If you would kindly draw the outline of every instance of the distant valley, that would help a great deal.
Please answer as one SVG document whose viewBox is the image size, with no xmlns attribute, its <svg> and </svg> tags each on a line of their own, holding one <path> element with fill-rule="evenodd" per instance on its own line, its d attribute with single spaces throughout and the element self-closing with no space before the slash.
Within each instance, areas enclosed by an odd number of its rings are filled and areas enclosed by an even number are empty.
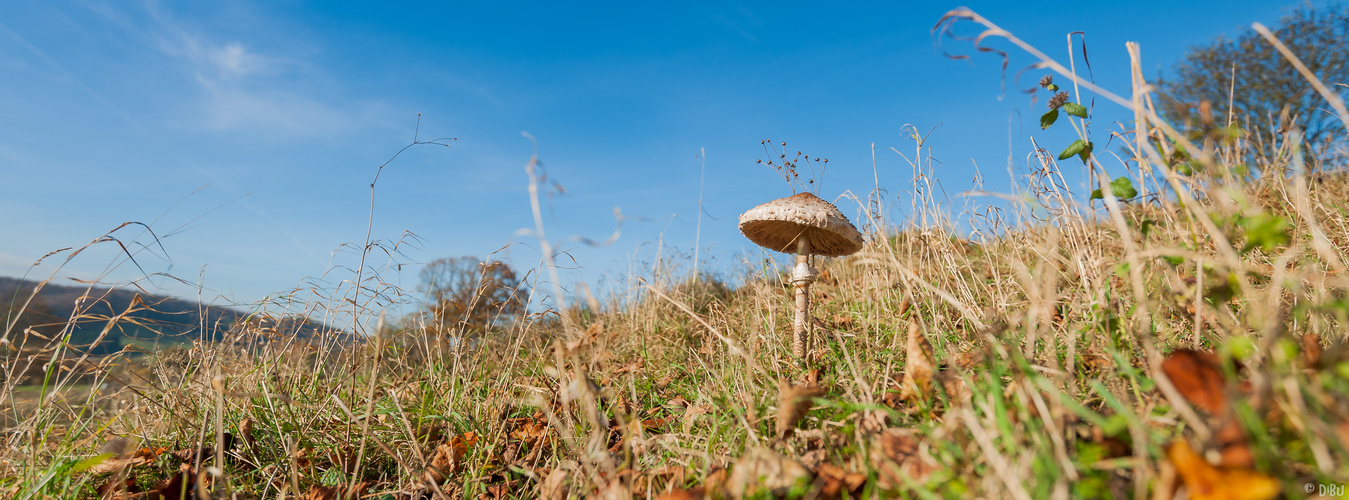
<svg viewBox="0 0 1349 500">
<path fill-rule="evenodd" d="M 63 334 L 66 326 L 78 308 L 78 318 L 70 325 L 71 345 L 82 351 L 87 350 L 92 354 L 111 354 L 130 344 L 146 352 L 197 340 L 220 341 L 230 329 L 247 317 L 248 313 L 228 307 L 204 305 L 191 301 L 142 293 L 131 287 L 113 289 L 83 285 L 74 286 L 47 283 L 27 307 L 22 309 L 38 282 L 0 276 L 0 333 L 12 322 L 6 336 L 12 344 L 20 344 L 25 337 L 25 330 L 31 328 L 33 333 L 49 339 Z M 135 310 L 119 320 L 104 339 L 98 340 L 100 333 L 107 327 L 109 319 L 127 311 L 135 303 Z M 29 347 L 48 344 L 46 340 L 29 338 Z M 315 323 L 309 330 L 323 326 Z"/>
</svg>

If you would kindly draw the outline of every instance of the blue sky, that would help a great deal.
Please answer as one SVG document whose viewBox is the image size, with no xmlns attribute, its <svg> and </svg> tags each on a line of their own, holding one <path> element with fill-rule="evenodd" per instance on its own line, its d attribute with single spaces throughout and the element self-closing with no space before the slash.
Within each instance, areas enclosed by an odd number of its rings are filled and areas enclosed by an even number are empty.
<svg viewBox="0 0 1349 500">
<path fill-rule="evenodd" d="M 564 270 L 562 281 L 622 290 L 629 275 L 646 275 L 657 254 L 687 264 L 697 236 L 704 265 L 730 270 L 764 255 L 736 231 L 736 215 L 758 204 L 792 193 L 776 173 L 754 160 L 766 157 L 759 140 L 787 141 L 791 150 L 831 159 L 818 194 L 831 201 L 848 190 L 864 197 L 878 179 L 891 201 L 906 200 L 911 166 L 890 148 L 913 152 L 906 125 L 927 133 L 937 176 L 956 208 L 985 201 L 956 196 L 972 187 L 976 165 L 992 191 L 1010 191 L 1009 152 L 1014 176 L 1023 174 L 1032 138 L 1054 151 L 1074 139 L 1066 126 L 1041 132 L 1036 122 L 1044 104 L 1017 92 L 1010 77 L 1033 60 L 1001 41 L 989 42 L 1012 53 L 1005 96 L 998 57 L 978 53 L 969 61 L 948 60 L 934 47 L 930 29 L 943 13 L 963 4 L 938 2 L 591 4 L 538 3 L 174 2 L 12 0 L 0 4 L 0 275 L 46 278 L 66 253 L 30 271 L 33 262 L 52 250 L 81 246 L 130 220 L 150 224 L 165 248 L 136 254 L 142 269 L 203 284 L 202 297 L 218 302 L 253 302 L 327 274 L 329 282 L 350 278 L 359 261 L 343 244 L 364 242 L 375 168 L 412 140 L 420 112 L 420 138 L 458 137 L 449 147 L 425 146 L 409 149 L 384 170 L 376 187 L 373 239 L 416 237 L 384 279 L 411 289 L 421 263 L 439 257 L 500 253 L 522 271 L 538 267 L 538 244 L 519 230 L 533 227 L 524 171 L 534 136 L 550 182 L 543 203 L 549 237 L 606 239 L 615 228 L 614 207 L 625 216 L 619 241 L 602 249 L 564 242 L 579 268 Z M 1094 79 L 1108 89 L 1128 93 L 1127 40 L 1141 43 L 1146 76 L 1153 79 L 1182 56 L 1186 48 L 1257 21 L 1276 26 L 1284 6 L 1253 0 L 1222 2 L 971 2 L 964 5 L 1065 62 L 1068 31 L 1085 31 Z M 75 257 L 57 276 L 124 281 L 142 279 L 140 268 L 117 262 L 118 247 L 102 243 Z M 1100 98 L 1093 113 L 1093 136 L 1106 141 L 1113 122 L 1130 116 Z M 140 281 L 150 291 L 193 297 L 196 289 L 164 277 Z M 707 151 L 701 236 L 696 235 L 701 150 Z M 134 250 L 150 241 L 133 226 L 114 233 Z M 1081 186 L 1080 163 L 1063 162 L 1073 186 Z M 946 41 L 949 52 L 972 53 L 967 44 Z M 1030 88 L 1042 73 L 1030 71 L 1019 84 Z M 839 202 L 851 217 L 857 204 Z"/>
</svg>

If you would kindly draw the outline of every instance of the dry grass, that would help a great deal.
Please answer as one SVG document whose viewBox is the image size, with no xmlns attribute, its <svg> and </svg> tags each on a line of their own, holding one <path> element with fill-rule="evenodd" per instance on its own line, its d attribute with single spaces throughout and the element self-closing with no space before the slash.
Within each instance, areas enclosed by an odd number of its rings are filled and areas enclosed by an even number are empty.
<svg viewBox="0 0 1349 500">
<path fill-rule="evenodd" d="M 1019 198 L 1008 209 L 956 215 L 937 208 L 922 161 L 914 157 L 913 219 L 896 226 L 869 220 L 869 244 L 856 256 L 826 261 L 814 289 L 817 362 L 807 367 L 790 355 L 791 291 L 775 263 L 745 263 L 744 285 L 732 290 L 706 277 L 691 281 L 660 272 L 645 276 L 621 302 L 529 316 L 490 336 L 445 340 L 412 323 L 378 327 L 360 344 L 333 335 L 301 341 L 257 326 L 235 330 L 229 341 L 162 352 L 135 368 L 119 357 L 79 361 L 91 369 L 51 370 L 36 388 L 7 381 L 0 402 L 7 420 L 0 460 L 0 497 L 96 497 L 96 488 L 129 483 L 169 498 L 198 494 L 219 498 L 337 498 L 353 490 L 364 498 L 769 497 L 1061 498 L 1254 498 L 1269 483 L 1289 498 L 1302 498 L 1304 485 L 1349 483 L 1349 351 L 1344 348 L 1348 319 L 1349 177 L 1332 173 L 1310 175 L 1292 141 L 1267 136 L 1253 178 L 1231 174 L 1260 131 L 1232 141 L 1191 144 L 1154 115 L 1139 72 L 1133 99 L 1114 98 L 1137 111 L 1138 129 L 1120 131 L 1135 150 L 1125 164 L 1142 192 L 1167 194 L 1128 202 L 1107 193 L 1094 208 L 1066 189 L 1054 157 L 1040 150 Z M 375 318 L 400 292 L 363 271 L 361 291 L 337 289 L 332 297 L 354 297 L 359 318 Z M 1206 173 L 1177 176 L 1160 148 L 1189 148 Z M 31 341 L 5 350 L 7 367 L 33 353 L 58 354 L 66 346 Z M 1287 241 L 1263 234 L 1251 221 L 1286 221 Z M 983 239 L 976 242 L 952 233 L 962 215 Z M 953 15 L 993 26 L 971 12 Z M 1072 71 L 1052 63 L 1064 79 Z"/>
</svg>

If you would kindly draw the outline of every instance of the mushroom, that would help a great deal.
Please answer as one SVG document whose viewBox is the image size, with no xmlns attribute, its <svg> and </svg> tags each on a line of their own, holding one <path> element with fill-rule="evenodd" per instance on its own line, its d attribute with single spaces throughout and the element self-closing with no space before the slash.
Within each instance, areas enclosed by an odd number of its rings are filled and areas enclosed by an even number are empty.
<svg viewBox="0 0 1349 500">
<path fill-rule="evenodd" d="M 833 257 L 853 254 L 862 247 L 863 239 L 861 234 L 836 206 L 807 191 L 793 196 L 772 201 L 758 206 L 739 216 L 739 227 L 742 233 L 753 242 L 771 250 L 796 253 L 796 263 L 790 277 L 795 289 L 795 315 L 792 350 L 795 357 L 805 358 L 809 326 L 809 286 L 817 278 L 817 272 L 810 264 L 810 255 Z"/>
</svg>

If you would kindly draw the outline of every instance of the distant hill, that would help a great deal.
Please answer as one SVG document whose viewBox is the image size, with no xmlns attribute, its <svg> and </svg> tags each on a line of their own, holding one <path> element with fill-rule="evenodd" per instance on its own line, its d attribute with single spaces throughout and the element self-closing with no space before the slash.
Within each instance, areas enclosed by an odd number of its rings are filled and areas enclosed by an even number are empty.
<svg viewBox="0 0 1349 500">
<path fill-rule="evenodd" d="M 73 324 L 71 344 L 82 350 L 88 349 L 92 354 L 105 354 L 119 351 L 123 346 L 133 344 L 148 350 L 156 346 L 164 347 L 197 340 L 219 341 L 233 328 L 246 319 L 246 313 L 227 307 L 202 305 L 194 301 L 144 294 L 133 288 L 110 289 L 101 287 L 71 286 L 47 283 L 7 335 L 11 342 L 19 342 L 26 327 L 50 339 L 60 334 L 78 307 L 80 315 Z M 37 282 L 0 276 L 0 333 L 16 317 L 15 313 L 29 297 Z M 127 311 L 135 302 L 138 309 L 118 322 L 102 342 L 94 343 L 110 318 Z M 283 329 L 301 334 L 313 333 L 325 326 L 320 323 L 305 322 L 302 326 Z M 294 326 L 294 321 L 286 321 L 289 326 Z"/>
</svg>

